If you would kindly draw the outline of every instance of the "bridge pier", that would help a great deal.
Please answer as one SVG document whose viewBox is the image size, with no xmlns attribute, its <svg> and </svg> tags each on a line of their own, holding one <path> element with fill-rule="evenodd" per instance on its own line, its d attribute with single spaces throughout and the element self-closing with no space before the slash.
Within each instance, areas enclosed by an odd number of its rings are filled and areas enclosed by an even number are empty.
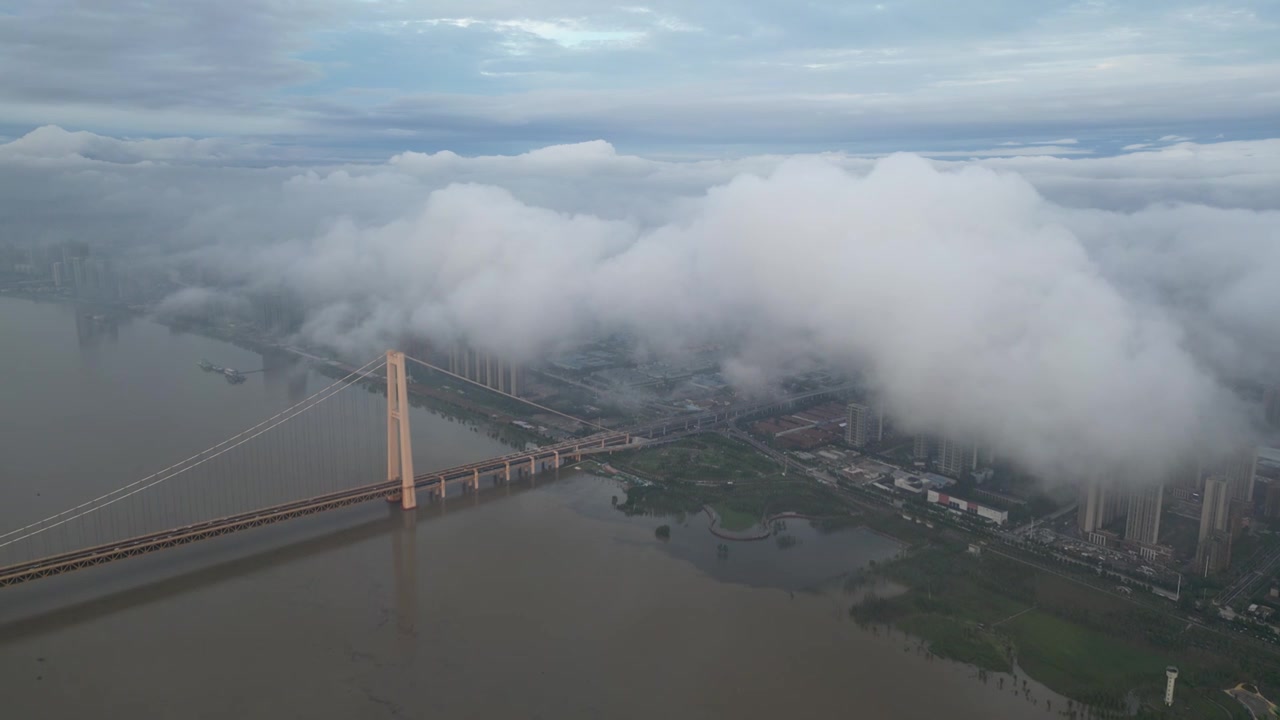
<svg viewBox="0 0 1280 720">
<path fill-rule="evenodd" d="M 508 485 L 510 484 L 511 477 L 510 472 L 510 462 L 506 461 L 504 464 L 504 483 Z"/>
<path fill-rule="evenodd" d="M 479 489 L 479 470 L 474 468 L 473 473 L 471 488 L 473 493 L 478 493 Z"/>
</svg>

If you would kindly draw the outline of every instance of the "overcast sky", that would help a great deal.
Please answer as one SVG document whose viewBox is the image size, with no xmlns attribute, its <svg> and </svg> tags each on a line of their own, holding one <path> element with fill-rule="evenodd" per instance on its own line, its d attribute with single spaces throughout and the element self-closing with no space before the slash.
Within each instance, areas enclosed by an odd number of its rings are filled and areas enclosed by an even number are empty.
<svg viewBox="0 0 1280 720">
<path fill-rule="evenodd" d="M 890 0 L 731 1 L 606 3 L 592 0 L 196 0 L 166 3 L 131 0 L 9 0 L 0 6 L 0 133 L 12 139 L 47 123 L 119 136 L 238 136 L 293 149 L 295 160 L 385 157 L 402 149 L 510 153 L 555 143 L 605 139 L 623 150 L 676 157 L 840 149 L 851 152 L 913 150 L 1016 154 L 1034 142 L 1056 154 L 1112 153 L 1127 145 L 1263 137 L 1280 122 L 1280 4 L 1272 2 L 1146 2 L 983 0 L 967 3 Z"/>
</svg>

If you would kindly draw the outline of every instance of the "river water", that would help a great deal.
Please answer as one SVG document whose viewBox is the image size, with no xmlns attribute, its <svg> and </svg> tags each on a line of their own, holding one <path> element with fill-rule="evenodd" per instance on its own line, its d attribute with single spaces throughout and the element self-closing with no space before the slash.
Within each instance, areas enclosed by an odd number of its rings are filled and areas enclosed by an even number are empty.
<svg viewBox="0 0 1280 720">
<path fill-rule="evenodd" d="M 841 575 L 901 551 L 897 543 L 862 529 L 821 534 L 802 520 L 788 520 L 790 542 L 731 543 L 726 555 L 700 515 L 671 519 L 625 517 L 611 506 L 625 491 L 612 481 L 569 470 L 421 507 L 414 516 L 376 502 L 0 591 L 0 718 L 613 718 L 826 717 L 975 719 L 1045 717 L 1046 689 L 1032 687 L 1036 704 L 959 664 L 930 659 L 902 634 L 858 629 L 848 618 Z M 206 446 L 285 407 L 330 380 L 298 370 L 253 375 L 242 385 L 230 386 L 196 370 L 200 358 L 240 368 L 262 367 L 263 358 L 236 347 L 136 318 L 116 323 L 88 320 L 72 306 L 0 297 L 0 529 Z M 466 424 L 419 408 L 412 417 L 418 468 L 446 467 L 506 451 L 506 445 Z M 672 525 L 669 541 L 654 537 L 660 523 Z"/>
</svg>

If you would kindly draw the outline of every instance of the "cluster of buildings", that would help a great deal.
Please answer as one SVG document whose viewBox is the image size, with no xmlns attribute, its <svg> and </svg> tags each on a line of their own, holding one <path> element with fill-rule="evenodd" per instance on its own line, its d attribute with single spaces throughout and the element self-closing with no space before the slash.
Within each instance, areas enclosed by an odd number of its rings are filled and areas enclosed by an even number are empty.
<svg viewBox="0 0 1280 720">
<path fill-rule="evenodd" d="M 845 477 L 856 483 L 870 485 L 886 492 L 907 496 L 917 496 L 930 503 L 943 506 L 957 512 L 979 517 L 998 525 L 1008 522 L 1008 512 L 957 496 L 946 490 L 958 480 L 975 477 L 974 473 L 991 463 L 990 453 L 983 454 L 976 444 L 917 434 L 912 440 L 911 458 L 918 467 L 909 470 L 865 457 L 842 470 Z M 844 441 L 847 446 L 863 451 L 881 448 L 885 444 L 886 434 L 885 412 L 877 403 L 856 401 L 846 404 Z M 927 471 L 931 462 L 936 472 Z"/>
<path fill-rule="evenodd" d="M 1252 445 L 1210 461 L 1189 463 L 1165 482 L 1144 485 L 1116 480 L 1096 479 L 1080 487 L 1076 521 L 1079 538 L 1096 545 L 1131 552 L 1145 560 L 1171 564 L 1176 559 L 1190 563 L 1198 575 L 1218 574 L 1230 564 L 1232 547 L 1255 514 L 1280 520 L 1280 451 L 1274 459 L 1273 477 L 1258 476 L 1258 448 Z M 995 459 L 993 453 L 979 444 L 950 437 L 921 434 L 910 437 L 896 437 L 886 428 L 885 413 L 875 402 L 859 401 L 847 404 L 844 432 L 845 445 L 860 450 L 883 451 L 886 446 L 895 445 L 902 457 L 910 447 L 910 459 L 917 471 L 906 477 L 890 468 L 851 468 L 850 479 L 868 481 L 867 474 L 882 476 L 873 480 L 888 491 L 919 494 L 936 503 L 1003 523 L 1007 513 L 951 494 L 946 486 L 924 478 L 943 478 L 962 482 L 965 494 L 991 499 L 1008 508 L 1021 500 L 987 491 Z M 1262 419 L 1280 428 L 1280 386 L 1262 392 Z M 1173 530 L 1162 537 L 1162 520 L 1173 522 Z M 1180 516 L 1169 520 L 1170 511 Z"/>
<path fill-rule="evenodd" d="M 1189 465 L 1168 483 L 1133 485 L 1096 479 L 1081 486 L 1077 514 L 1077 529 L 1084 540 L 1106 547 L 1129 547 L 1146 559 L 1167 561 L 1175 556 L 1175 548 L 1161 544 L 1161 521 L 1167 492 L 1175 502 L 1198 508 L 1199 523 L 1193 562 L 1197 574 L 1208 575 L 1223 571 L 1230 563 L 1232 543 L 1247 525 L 1253 513 L 1257 464 L 1257 448 L 1249 446 L 1207 465 Z M 1277 514 L 1280 515 L 1280 482 L 1274 492 Z"/>
<path fill-rule="evenodd" d="M 966 478 L 986 467 L 990 467 L 994 460 L 993 454 L 975 443 L 923 434 L 913 436 L 911 456 L 917 464 L 926 465 L 932 463 L 937 472 L 956 479 Z M 858 449 L 877 448 L 883 444 L 885 437 L 885 413 L 879 404 L 865 402 L 852 402 L 847 405 L 847 415 L 845 429 L 845 441 L 848 446 Z"/>
<path fill-rule="evenodd" d="M 450 372 L 496 391 L 519 397 L 524 389 L 524 366 L 496 355 L 455 344 L 449 351 L 447 368 Z"/>
<path fill-rule="evenodd" d="M 1272 477 L 1259 476 L 1257 446 L 1249 446 L 1210 461 L 1189 463 L 1164 483 L 1147 484 L 1097 479 L 1080 487 L 1076 522 L 1079 538 L 1096 545 L 1131 552 L 1145 560 L 1171 564 L 1176 558 L 1191 564 L 1198 575 L 1216 574 L 1230 566 L 1232 546 L 1256 514 L 1280 520 L 1280 450 L 1273 460 Z M 844 438 L 846 445 L 854 449 L 885 452 L 885 446 L 896 445 L 902 455 L 909 446 L 911 463 L 925 475 L 962 481 L 965 492 L 1008 506 L 1022 501 L 989 491 L 983 482 L 991 477 L 995 459 L 991 450 L 977 443 L 950 437 L 920 434 L 910 437 L 896 437 L 887 429 L 884 411 L 874 402 L 860 401 L 847 404 Z M 894 477 L 893 482 L 879 481 L 887 491 L 925 493 L 929 500 L 1002 523 L 1000 511 L 955 496 L 929 482 Z M 1280 385 L 1260 392 L 1261 420 L 1280 429 Z M 1162 519 L 1173 523 L 1173 531 L 1162 538 Z M 1171 511 L 1180 517 L 1168 520 Z M 1193 517 L 1198 527 L 1192 532 Z"/>
<path fill-rule="evenodd" d="M 499 392 L 516 397 L 527 396 L 526 367 L 507 358 L 479 350 L 462 343 L 456 343 L 443 348 L 421 338 L 410 338 L 401 340 L 400 345 L 408 355 L 431 363 L 457 376 Z"/>
<path fill-rule="evenodd" d="M 56 245 L 30 245 L 21 247 L 10 244 L 0 248 L 0 276 L 7 278 L 9 284 L 28 292 L 56 294 L 90 300 L 109 302 L 139 302 L 145 298 L 147 286 L 141 275 L 129 265 L 123 265 L 102 253 L 91 253 L 87 245 L 69 242 Z"/>
<path fill-rule="evenodd" d="M 997 525 L 1005 525 L 1010 515 L 1007 511 L 958 496 L 949 489 L 956 485 L 956 480 L 935 473 L 903 468 L 864 456 L 860 456 L 839 470 L 844 479 L 854 484 L 876 489 L 903 499 L 914 498 L 964 514 L 978 517 Z"/>
</svg>

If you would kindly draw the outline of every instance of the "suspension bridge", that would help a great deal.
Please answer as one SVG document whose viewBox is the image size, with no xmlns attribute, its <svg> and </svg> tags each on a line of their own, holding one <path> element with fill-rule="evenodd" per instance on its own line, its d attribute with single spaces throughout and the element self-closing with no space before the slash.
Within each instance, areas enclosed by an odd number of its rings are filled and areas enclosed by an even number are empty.
<svg viewBox="0 0 1280 720">
<path fill-rule="evenodd" d="M 625 430 L 611 430 L 520 398 L 516 399 L 596 430 L 593 434 L 428 473 L 415 474 L 409 418 L 409 361 L 452 376 L 444 369 L 391 350 L 361 366 L 344 368 L 345 375 L 290 407 L 206 449 L 161 470 L 103 492 L 90 499 L 0 534 L 0 587 L 11 586 L 229 534 L 377 500 L 398 503 L 405 511 L 416 508 L 420 490 L 433 498 L 444 498 L 452 485 L 476 493 L 484 479 L 495 484 L 533 476 L 594 454 L 700 431 L 746 416 L 771 413 L 844 388 L 824 390 L 718 412 L 667 420 Z M 370 468 L 381 466 L 385 457 L 385 471 L 371 477 Z M 385 424 L 385 435 L 367 430 Z"/>
</svg>

